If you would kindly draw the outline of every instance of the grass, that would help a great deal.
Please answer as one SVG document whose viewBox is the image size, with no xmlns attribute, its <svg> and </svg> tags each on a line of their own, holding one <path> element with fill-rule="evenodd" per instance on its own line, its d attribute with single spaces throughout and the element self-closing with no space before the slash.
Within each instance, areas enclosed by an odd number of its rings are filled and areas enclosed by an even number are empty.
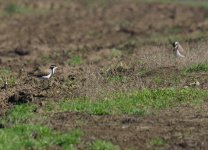
<svg viewBox="0 0 208 150">
<path fill-rule="evenodd" d="M 195 0 L 132 0 L 129 2 L 137 2 L 135 3 L 142 2 L 146 2 L 150 3 L 154 2 L 163 3 L 173 3 L 185 5 L 195 7 L 201 7 L 208 8 L 208 4 L 207 1 L 202 1 L 204 0 L 199 1 Z M 112 3 L 112 1 L 110 0 L 83 0 L 81 1 L 84 6 L 89 7 L 98 6 L 96 5 L 101 6 L 107 8 L 105 7 L 110 7 Z M 114 0 L 115 2 L 119 2 L 118 0 Z M 71 0 L 67 0 L 69 1 Z"/>
<path fill-rule="evenodd" d="M 36 106 L 32 105 L 22 104 L 24 105 L 18 105 L 16 106 L 8 112 L 7 113 L 5 117 L 1 120 L 1 123 L 5 125 L 15 125 L 20 124 L 27 123 L 28 120 L 32 118 L 35 118 L 36 116 L 34 112 L 34 111 L 36 108 Z"/>
<path fill-rule="evenodd" d="M 184 70 L 182 71 L 185 73 L 201 72 L 208 72 L 208 64 L 204 63 L 206 64 L 201 63 L 199 64 L 195 64 L 191 66 Z"/>
<path fill-rule="evenodd" d="M 198 0 L 200 1 L 194 0 L 144 0 L 146 1 L 142 0 L 139 0 L 140 3 L 141 1 L 144 2 L 152 2 L 167 3 L 173 3 L 185 5 L 187 6 L 198 7 L 208 8 L 208 4 L 207 1 L 202 1 Z"/>
<path fill-rule="evenodd" d="M 70 59 L 68 63 L 70 64 L 68 65 L 73 65 L 74 66 L 83 64 L 84 62 L 81 56 L 77 55 L 73 57 L 72 56 L 71 61 Z"/>
<path fill-rule="evenodd" d="M 51 56 L 48 54 L 42 54 L 40 57 L 41 61 L 43 61 L 43 63 L 49 63 L 51 60 Z"/>
<path fill-rule="evenodd" d="M 13 75 L 12 76 L 12 71 L 8 68 L 1 68 L 0 71 L 0 85 L 2 86 L 7 83 L 7 85 L 12 86 L 16 85 L 18 83 L 18 79 Z"/>
<path fill-rule="evenodd" d="M 122 52 L 119 50 L 115 48 L 113 48 L 112 51 L 112 56 L 115 57 L 121 57 L 122 56 Z"/>
<path fill-rule="evenodd" d="M 119 147 L 115 145 L 114 145 L 110 142 L 99 140 L 94 141 L 91 145 L 91 148 L 89 149 L 94 150 L 119 150 Z"/>
<path fill-rule="evenodd" d="M 30 14 L 40 15 L 40 14 L 42 15 L 50 13 L 56 10 L 53 10 L 45 8 L 46 9 L 40 8 L 30 8 L 23 5 L 19 3 L 15 2 L 9 2 L 3 7 L 5 8 L 1 11 L 0 12 L 0 16 L 4 16 L 11 15 L 9 16 L 18 15 L 32 15 Z M 68 4 L 66 3 L 65 3 L 66 5 Z"/>
<path fill-rule="evenodd" d="M 87 7 L 92 8 L 90 7 L 100 6 L 104 8 L 110 7 L 112 2 L 111 0 L 83 0 L 81 1 L 84 6 Z M 115 1 L 117 0 L 113 0 Z"/>
<path fill-rule="evenodd" d="M 158 85 L 162 84 L 164 81 L 160 76 L 158 76 L 154 78 L 153 81 Z"/>
<path fill-rule="evenodd" d="M 17 4 L 13 3 L 9 3 L 5 6 L 4 10 L 6 13 L 11 15 L 12 14 L 25 14 L 30 12 L 31 10 L 27 8 Z"/>
<path fill-rule="evenodd" d="M 115 75 L 113 76 L 107 77 L 107 81 L 112 83 L 116 83 L 123 82 L 123 83 L 128 81 L 128 78 L 124 76 Z"/>
<path fill-rule="evenodd" d="M 90 30 L 88 33 L 88 35 L 90 35 L 92 37 L 96 38 L 100 38 L 102 35 L 103 34 L 98 31 L 94 30 Z"/>
<path fill-rule="evenodd" d="M 208 39 L 208 34 L 206 33 L 198 32 L 194 32 L 192 33 L 191 33 L 187 36 L 188 35 L 184 34 L 183 35 L 179 33 L 169 34 L 166 35 L 168 36 L 163 36 L 165 35 L 160 33 L 156 33 L 152 34 L 149 38 L 138 39 L 137 43 L 149 45 L 147 44 L 159 44 L 157 43 L 169 44 L 171 40 L 172 41 L 191 41 L 204 39 Z M 169 29 L 169 31 L 167 32 L 169 32 L 173 29 Z M 173 30 L 175 30 L 174 28 Z"/>
<path fill-rule="evenodd" d="M 156 146 L 163 146 L 167 143 L 166 142 L 164 139 L 160 138 L 155 138 L 151 140 L 150 143 L 151 145 Z"/>
<path fill-rule="evenodd" d="M 169 28 L 164 31 L 168 34 L 175 34 L 180 33 L 184 30 L 179 26 L 174 26 L 171 28 Z"/>
<path fill-rule="evenodd" d="M 10 128 L 0 129 L 0 149 L 8 150 L 17 149 L 48 149 L 48 148 L 56 146 L 56 147 L 60 147 L 63 149 L 73 149 L 73 145 L 78 144 L 79 140 L 83 133 L 77 130 L 70 133 L 71 134 L 65 133 L 63 134 L 52 131 L 51 129 L 45 126 L 35 125 L 19 125 Z"/>
<path fill-rule="evenodd" d="M 112 114 L 110 115 L 118 114 L 139 115 L 143 115 L 148 114 L 156 110 L 170 108 L 183 104 L 196 104 L 202 102 L 208 95 L 207 91 L 198 89 L 193 89 L 189 88 L 183 89 L 178 89 L 171 88 L 167 89 L 146 89 L 130 93 L 119 93 L 104 99 L 95 101 L 92 101 L 88 99 L 66 99 L 58 103 L 51 103 L 46 106 L 45 111 L 53 111 L 64 112 L 71 111 L 80 112 L 84 112 L 95 115 L 101 115 Z"/>
<path fill-rule="evenodd" d="M 18 105 L 11 109 L 1 121 L 1 124 L 6 128 L 1 128 L 0 131 L 0 149 L 10 150 L 11 149 L 47 149 L 51 147 L 60 147 L 63 149 L 73 149 L 73 146 L 78 143 L 80 139 L 83 134 L 80 130 L 75 130 L 69 133 L 61 133 L 53 131 L 53 130 L 46 126 L 40 124 L 41 120 L 47 119 L 45 118 L 47 117 L 43 115 L 39 115 L 35 113 L 36 106 L 34 105 L 22 104 L 24 105 Z M 8 144 L 11 143 L 13 144 Z"/>
</svg>

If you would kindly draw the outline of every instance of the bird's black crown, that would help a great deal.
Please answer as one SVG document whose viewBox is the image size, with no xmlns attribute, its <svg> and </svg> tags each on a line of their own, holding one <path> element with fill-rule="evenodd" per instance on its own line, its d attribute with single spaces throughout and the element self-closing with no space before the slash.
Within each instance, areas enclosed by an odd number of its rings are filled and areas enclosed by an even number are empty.
<svg viewBox="0 0 208 150">
<path fill-rule="evenodd" d="M 50 68 L 51 69 L 55 68 L 57 66 L 55 65 L 51 65 Z"/>
<path fill-rule="evenodd" d="M 172 42 L 173 47 L 174 47 L 178 46 L 178 42 L 174 42 L 173 44 Z"/>
</svg>

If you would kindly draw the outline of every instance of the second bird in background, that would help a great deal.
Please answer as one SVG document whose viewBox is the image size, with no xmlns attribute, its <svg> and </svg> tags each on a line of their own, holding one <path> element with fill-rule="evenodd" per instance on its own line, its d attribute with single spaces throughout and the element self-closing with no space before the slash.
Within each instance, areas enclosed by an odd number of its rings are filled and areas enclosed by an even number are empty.
<svg viewBox="0 0 208 150">
<path fill-rule="evenodd" d="M 176 56 L 179 57 L 183 58 L 186 57 L 186 52 L 180 44 L 180 43 L 176 41 L 177 42 L 175 42 L 172 44 L 174 48 L 175 53 L 176 51 Z"/>
</svg>

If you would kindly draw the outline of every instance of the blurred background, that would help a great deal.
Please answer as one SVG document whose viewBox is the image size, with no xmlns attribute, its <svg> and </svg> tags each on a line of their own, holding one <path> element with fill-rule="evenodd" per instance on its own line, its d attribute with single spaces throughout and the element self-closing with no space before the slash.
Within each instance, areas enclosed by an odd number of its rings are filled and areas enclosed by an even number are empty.
<svg viewBox="0 0 208 150">
<path fill-rule="evenodd" d="M 28 0 L 22 0 L 14 1 L 10 0 L 6 1 L 0 1 L 0 12 L 1 22 L 0 31 L 1 35 L 0 39 L 1 47 L 7 46 L 14 47 L 21 45 L 35 44 L 62 45 L 74 44 L 76 46 L 87 46 L 92 49 L 102 47 L 118 47 L 122 49 L 134 49 L 135 45 L 148 44 L 156 44 L 167 43 L 176 40 L 183 41 L 198 40 L 207 37 L 208 21 L 208 2 L 205 0 L 118 0 L 68 0 L 62 0 L 58 1 L 52 0 L 38 0 L 34 1 Z"/>
</svg>

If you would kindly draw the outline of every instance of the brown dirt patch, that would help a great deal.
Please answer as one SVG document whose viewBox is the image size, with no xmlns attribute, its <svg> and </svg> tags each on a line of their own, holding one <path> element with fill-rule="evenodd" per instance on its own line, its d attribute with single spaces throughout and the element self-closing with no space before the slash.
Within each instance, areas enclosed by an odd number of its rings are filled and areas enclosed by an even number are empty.
<svg viewBox="0 0 208 150">
<path fill-rule="evenodd" d="M 86 145 L 96 139 L 100 139 L 110 141 L 115 144 L 120 146 L 122 150 L 131 148 L 138 149 L 206 149 L 207 145 L 208 135 L 207 137 L 208 123 L 208 114 L 206 111 L 208 107 L 208 103 L 206 103 L 202 106 L 196 106 L 192 107 L 188 106 L 183 106 L 169 110 L 163 110 L 160 112 L 153 115 L 144 117 L 130 116 L 94 116 L 86 114 L 78 113 L 59 113 L 52 115 L 49 124 L 53 126 L 57 130 L 68 131 L 66 130 L 80 129 L 84 130 L 85 134 L 83 145 Z M 162 146 L 152 145 L 150 141 L 157 138 L 162 138 L 166 143 Z M 82 146 L 81 149 L 85 149 Z"/>
</svg>

